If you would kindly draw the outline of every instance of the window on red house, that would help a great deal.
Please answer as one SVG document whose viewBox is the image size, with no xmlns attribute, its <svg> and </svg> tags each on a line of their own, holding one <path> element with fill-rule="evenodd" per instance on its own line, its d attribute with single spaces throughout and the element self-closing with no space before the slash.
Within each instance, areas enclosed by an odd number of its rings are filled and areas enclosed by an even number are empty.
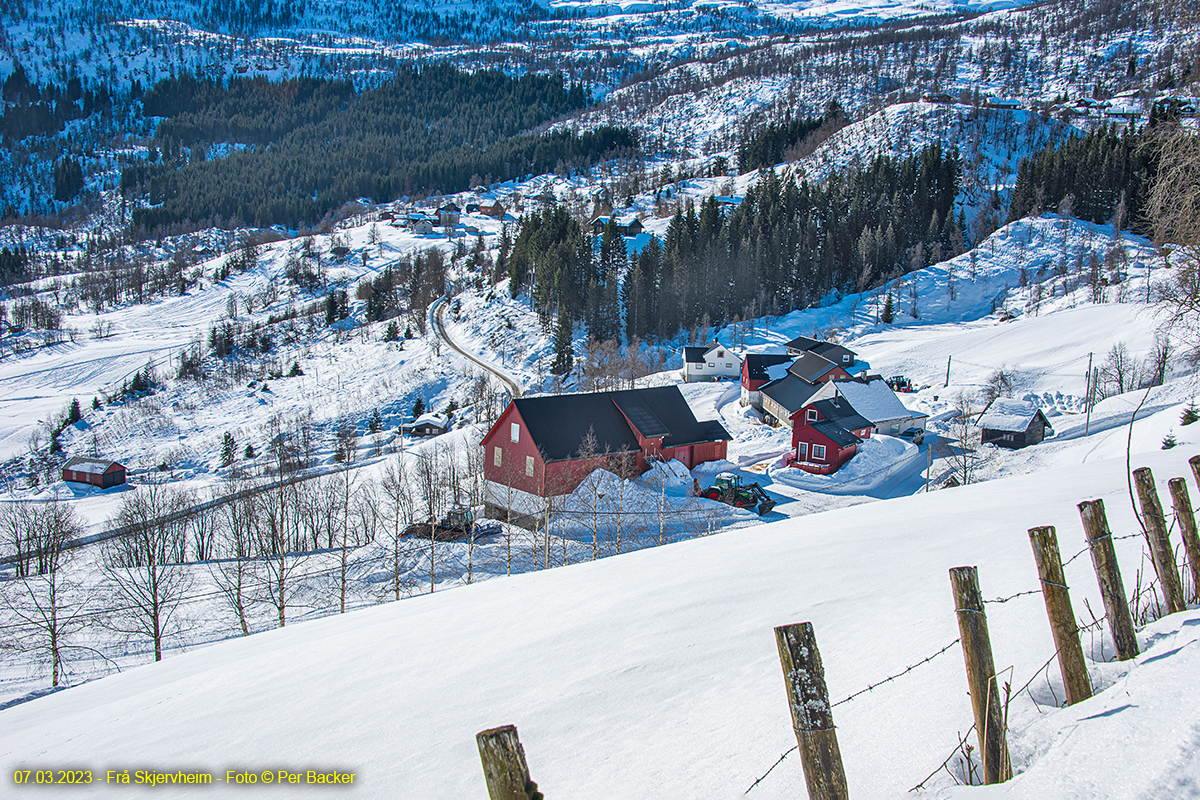
<svg viewBox="0 0 1200 800">
<path fill-rule="evenodd" d="M 818 417 L 818 412 L 814 409 L 808 409 L 806 413 L 806 421 L 811 422 L 816 421 Z"/>
<path fill-rule="evenodd" d="M 825 445 L 820 445 L 814 444 L 812 447 L 812 456 L 814 461 L 825 461 L 826 449 Z"/>
<path fill-rule="evenodd" d="M 502 451 L 501 447 L 497 446 L 494 449 L 493 462 L 495 467 L 499 467 L 502 466 Z"/>
</svg>

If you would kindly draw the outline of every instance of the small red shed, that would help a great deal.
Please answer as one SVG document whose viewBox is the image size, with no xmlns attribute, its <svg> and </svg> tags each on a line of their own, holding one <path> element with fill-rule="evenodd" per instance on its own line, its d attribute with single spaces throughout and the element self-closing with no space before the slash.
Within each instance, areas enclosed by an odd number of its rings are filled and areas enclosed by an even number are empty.
<svg viewBox="0 0 1200 800">
<path fill-rule="evenodd" d="M 126 468 L 118 462 L 77 456 L 72 458 L 62 467 L 62 479 L 66 481 L 90 484 L 104 489 L 126 483 Z"/>
</svg>

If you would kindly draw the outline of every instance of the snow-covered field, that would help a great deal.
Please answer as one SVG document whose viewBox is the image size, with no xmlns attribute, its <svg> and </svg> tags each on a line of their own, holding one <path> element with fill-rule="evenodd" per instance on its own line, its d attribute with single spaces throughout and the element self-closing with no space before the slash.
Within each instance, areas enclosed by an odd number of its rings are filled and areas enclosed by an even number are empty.
<svg viewBox="0 0 1200 800">
<path fill-rule="evenodd" d="M 543 791 L 562 797 L 654 796 L 688 798 L 740 797 L 794 743 L 771 628 L 800 620 L 814 623 L 831 697 L 839 701 L 953 644 L 957 633 L 946 569 L 977 564 L 985 598 L 1001 598 L 1038 588 L 1026 528 L 1054 524 L 1068 559 L 1084 547 L 1076 503 L 1102 497 L 1118 537 L 1136 530 L 1122 459 L 1101 461 L 764 525 L 552 571 L 504 578 L 207 647 L 0 711 L 0 760 L 7 769 L 89 768 L 101 784 L 109 770 L 200 771 L 224 780 L 228 770 L 353 771 L 356 797 L 460 798 L 484 794 L 474 733 L 506 722 L 518 725 L 533 776 Z M 1015 779 L 988 796 L 1058 798 L 1191 796 L 1200 786 L 1200 763 L 1196 757 L 1196 610 L 1174 615 L 1140 631 L 1143 654 L 1135 663 L 1115 663 L 1105 630 L 1088 631 L 1082 638 L 1097 696 L 1074 708 L 1058 709 L 1063 693 L 1042 601 L 1034 594 L 986 607 L 997 666 L 1014 693 L 1007 712 Z M 924 665 L 833 709 L 851 792 L 856 797 L 903 797 L 922 780 L 931 797 L 969 797 L 979 792 L 954 787 L 961 763 L 937 770 L 972 724 L 960 651 L 954 646 Z M 1087 556 L 1069 561 L 1066 574 L 1080 622 L 1102 607 Z M 800 762 L 792 754 L 749 795 L 780 799 L 804 793 Z M 1134 466 L 1150 465 L 1160 480 L 1189 473 L 1184 449 L 1134 453 Z M 1130 590 L 1143 562 L 1139 538 L 1122 538 L 1116 546 Z M 246 788 L 216 783 L 204 791 L 233 797 Z M 311 788 L 271 787 L 279 796 L 309 796 Z M 195 790 L 165 786 L 162 797 L 190 796 Z M 12 790 L 21 797 L 46 792 L 38 786 Z"/>
</svg>

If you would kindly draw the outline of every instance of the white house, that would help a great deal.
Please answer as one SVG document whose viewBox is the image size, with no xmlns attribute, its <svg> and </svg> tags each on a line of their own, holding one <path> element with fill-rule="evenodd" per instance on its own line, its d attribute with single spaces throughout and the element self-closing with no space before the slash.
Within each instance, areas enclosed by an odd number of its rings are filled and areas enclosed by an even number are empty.
<svg viewBox="0 0 1200 800">
<path fill-rule="evenodd" d="M 713 341 L 703 346 L 683 348 L 684 367 L 682 373 L 685 382 L 715 381 L 722 379 L 738 379 L 742 371 L 742 358 L 723 344 Z"/>
</svg>

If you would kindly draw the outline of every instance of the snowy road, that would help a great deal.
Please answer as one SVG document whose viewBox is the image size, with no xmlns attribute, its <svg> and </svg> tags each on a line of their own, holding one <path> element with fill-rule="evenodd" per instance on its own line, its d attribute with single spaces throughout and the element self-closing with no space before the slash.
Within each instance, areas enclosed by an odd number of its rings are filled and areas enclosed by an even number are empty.
<svg viewBox="0 0 1200 800">
<path fill-rule="evenodd" d="M 443 316 L 445 307 L 445 297 L 437 299 L 431 310 L 430 318 L 435 332 L 451 349 L 497 377 L 508 389 L 513 398 L 522 397 L 523 389 L 515 379 L 494 365 L 469 352 L 450 338 L 445 328 Z"/>
</svg>

